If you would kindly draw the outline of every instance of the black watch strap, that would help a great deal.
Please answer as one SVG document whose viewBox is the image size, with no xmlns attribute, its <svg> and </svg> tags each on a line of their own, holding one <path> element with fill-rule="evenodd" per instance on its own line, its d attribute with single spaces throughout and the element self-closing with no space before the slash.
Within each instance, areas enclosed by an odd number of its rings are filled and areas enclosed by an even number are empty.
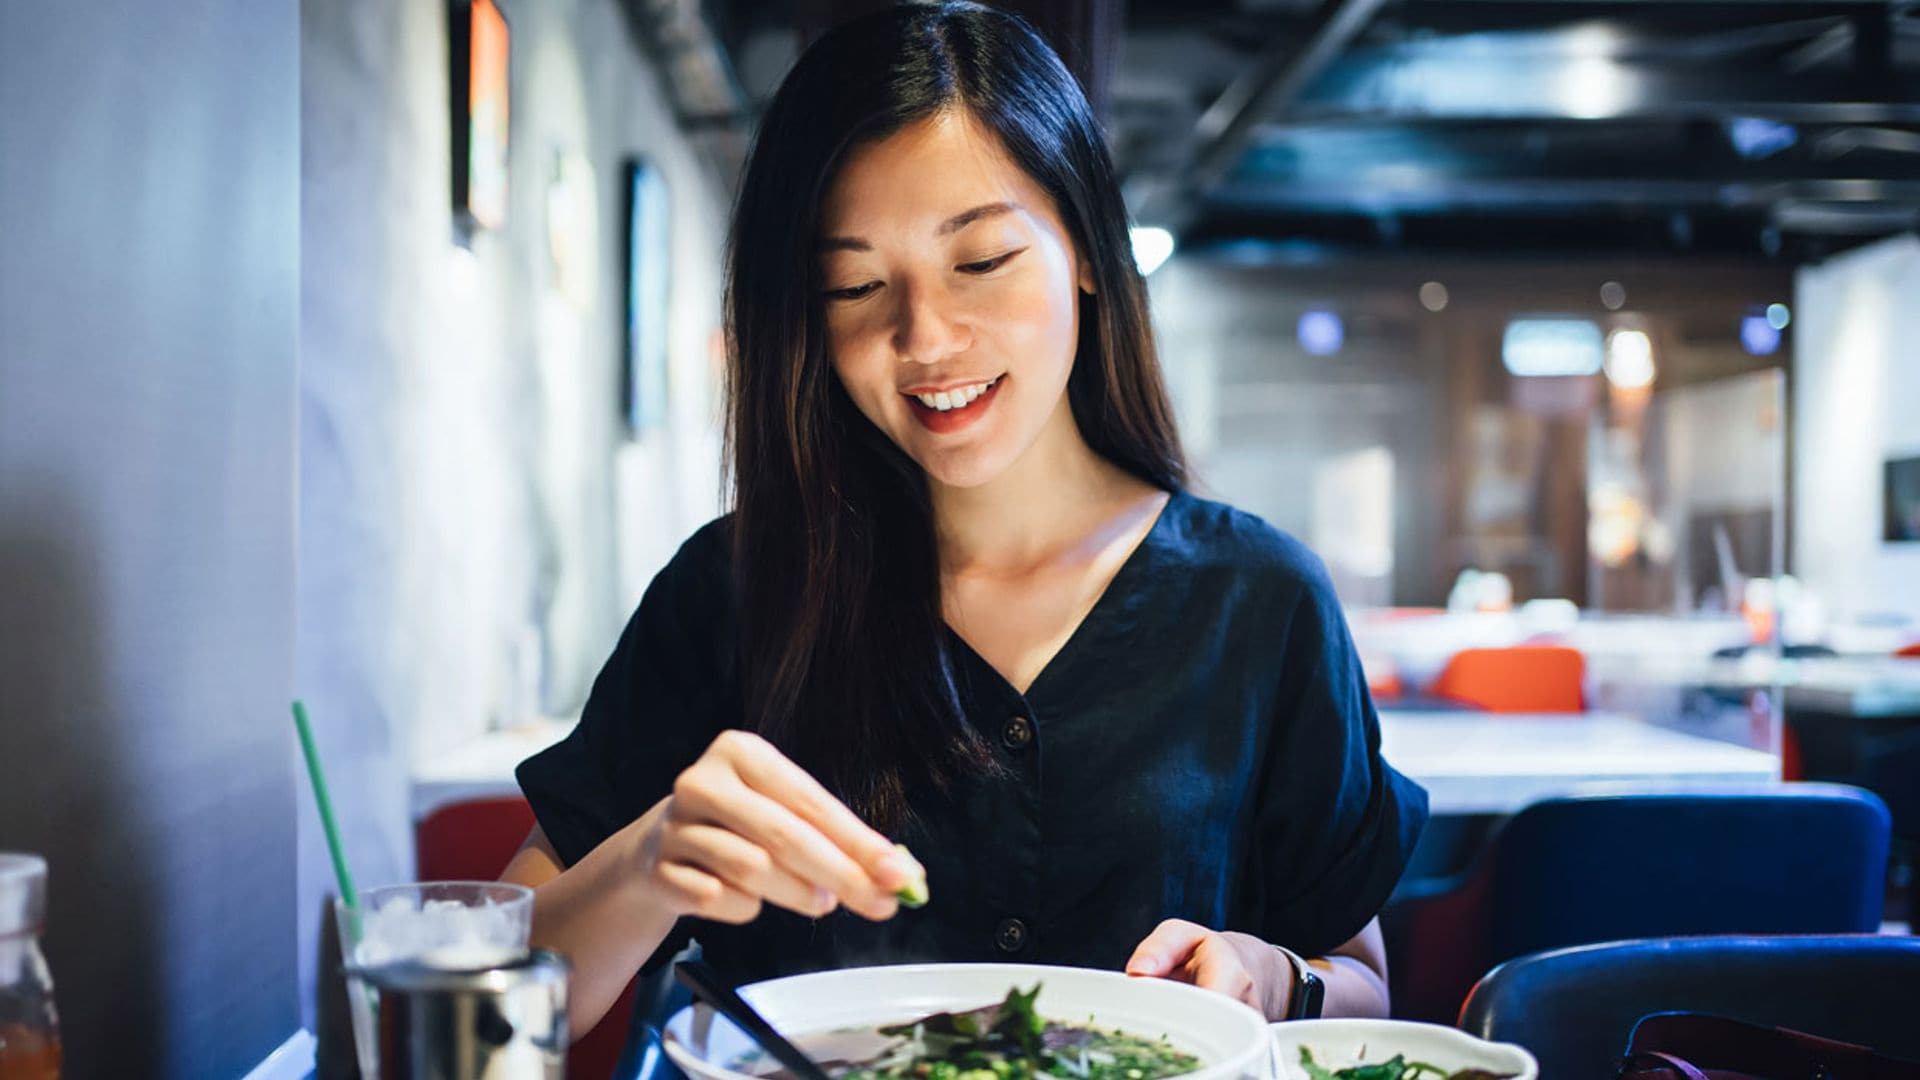
<svg viewBox="0 0 1920 1080">
<path fill-rule="evenodd" d="M 1316 1019 L 1322 1015 L 1325 993 L 1325 984 L 1317 972 L 1298 954 L 1282 946 L 1276 946 L 1287 958 L 1294 972 L 1294 977 L 1288 1002 L 1285 1020 Z"/>
</svg>

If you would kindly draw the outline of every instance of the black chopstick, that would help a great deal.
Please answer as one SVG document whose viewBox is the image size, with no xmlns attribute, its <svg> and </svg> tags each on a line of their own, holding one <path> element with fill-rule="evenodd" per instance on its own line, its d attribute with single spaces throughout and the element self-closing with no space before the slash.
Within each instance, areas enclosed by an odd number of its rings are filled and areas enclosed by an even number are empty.
<svg viewBox="0 0 1920 1080">
<path fill-rule="evenodd" d="M 698 999 L 725 1016 L 743 1030 L 760 1046 L 801 1080 L 830 1080 L 829 1075 L 804 1053 L 777 1031 L 707 964 L 701 961 L 683 961 L 675 965 L 675 976 Z"/>
</svg>

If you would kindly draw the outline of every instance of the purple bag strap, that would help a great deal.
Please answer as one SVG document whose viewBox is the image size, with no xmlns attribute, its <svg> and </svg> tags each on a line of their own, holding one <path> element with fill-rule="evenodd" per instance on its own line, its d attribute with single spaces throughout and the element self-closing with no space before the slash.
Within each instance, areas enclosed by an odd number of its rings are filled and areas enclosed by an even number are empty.
<svg viewBox="0 0 1920 1080">
<path fill-rule="evenodd" d="M 1920 1080 L 1920 1064 L 1888 1057 L 1867 1047 L 1784 1028 L 1762 1026 L 1707 1014 L 1665 1013 L 1646 1016 L 1635 1027 L 1621 1075 L 1628 1077 L 1644 1058 L 1655 1058 L 1652 1069 L 1676 1071 L 1687 1080 L 1711 1080 L 1714 1075 L 1778 1076 L 1785 1080 L 1821 1075 L 1825 1069 L 1847 1080 Z"/>
<path fill-rule="evenodd" d="M 1663 1052 L 1651 1051 L 1633 1055 L 1623 1062 L 1620 1073 L 1621 1077 L 1646 1077 L 1649 1072 L 1657 1074 L 1669 1072 L 1683 1080 L 1712 1080 L 1706 1074 L 1686 1061 Z"/>
</svg>

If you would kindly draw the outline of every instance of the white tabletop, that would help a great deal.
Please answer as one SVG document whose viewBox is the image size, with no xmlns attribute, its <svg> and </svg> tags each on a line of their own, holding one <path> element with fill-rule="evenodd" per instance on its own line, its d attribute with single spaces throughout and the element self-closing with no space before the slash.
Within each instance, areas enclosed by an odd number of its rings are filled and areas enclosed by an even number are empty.
<svg viewBox="0 0 1920 1080">
<path fill-rule="evenodd" d="M 513 774 L 519 762 L 560 740 L 574 727 L 574 719 L 540 721 L 488 734 L 437 755 L 429 762 L 416 764 L 413 771 L 412 810 L 416 822 L 423 819 L 439 806 L 466 800 L 519 794 L 519 788 Z"/>
<path fill-rule="evenodd" d="M 1497 714 L 1466 711 L 1381 711 L 1383 755 L 1395 768 L 1426 787 L 1435 814 L 1510 813 L 1540 799 L 1592 789 L 1694 789 L 1770 783 L 1779 778 L 1779 762 L 1773 754 L 1653 726 L 1627 714 L 1601 712 L 1570 714 Z"/>
</svg>

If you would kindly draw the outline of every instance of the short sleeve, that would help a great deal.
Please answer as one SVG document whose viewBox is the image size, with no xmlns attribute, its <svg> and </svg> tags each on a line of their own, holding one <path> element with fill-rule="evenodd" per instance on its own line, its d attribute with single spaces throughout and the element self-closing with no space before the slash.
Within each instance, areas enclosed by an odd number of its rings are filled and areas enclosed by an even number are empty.
<svg viewBox="0 0 1920 1080">
<path fill-rule="evenodd" d="M 1306 572 L 1285 629 L 1275 725 L 1258 809 L 1255 878 L 1263 937 L 1305 955 L 1322 955 L 1352 938 L 1381 910 L 1404 870 L 1428 815 L 1426 791 L 1391 768 L 1381 757 L 1379 723 L 1341 607 L 1318 559 L 1295 545 Z"/>
<path fill-rule="evenodd" d="M 669 793 L 676 776 L 696 760 L 719 731 L 735 724 L 731 680 L 730 581 L 722 519 L 695 533 L 652 581 L 593 685 L 577 726 L 565 739 L 521 763 L 515 775 L 541 827 L 564 864 L 570 867 Z"/>
</svg>

